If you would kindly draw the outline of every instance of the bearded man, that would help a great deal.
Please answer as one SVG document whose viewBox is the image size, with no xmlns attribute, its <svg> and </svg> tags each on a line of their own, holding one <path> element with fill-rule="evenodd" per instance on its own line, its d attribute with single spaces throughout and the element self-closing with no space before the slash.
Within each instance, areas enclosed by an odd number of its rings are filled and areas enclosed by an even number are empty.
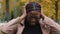
<svg viewBox="0 0 60 34">
<path fill-rule="evenodd" d="M 43 14 L 43 11 L 41 11 L 41 5 L 39 3 L 33 2 L 29 2 L 29 3 L 25 5 L 24 10 L 22 16 L 18 17 L 14 19 L 13 19 L 6 24 L 2 26 L 1 25 L 1 30 L 3 33 L 4 34 L 60 34 L 60 25 L 55 22 L 54 21 Z"/>
</svg>

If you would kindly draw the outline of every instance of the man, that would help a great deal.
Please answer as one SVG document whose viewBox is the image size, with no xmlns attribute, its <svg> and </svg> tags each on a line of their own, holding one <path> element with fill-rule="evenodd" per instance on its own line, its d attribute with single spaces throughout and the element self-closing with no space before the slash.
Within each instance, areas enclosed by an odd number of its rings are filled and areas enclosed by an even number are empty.
<svg viewBox="0 0 60 34">
<path fill-rule="evenodd" d="M 51 19 L 45 16 L 41 10 L 41 5 L 39 3 L 33 2 L 29 2 L 29 3 L 25 5 L 23 15 L 19 17 L 17 17 L 17 18 L 10 21 L 6 24 L 3 26 L 1 26 L 1 27 L 3 34 L 60 34 L 60 25 L 55 22 Z"/>
</svg>

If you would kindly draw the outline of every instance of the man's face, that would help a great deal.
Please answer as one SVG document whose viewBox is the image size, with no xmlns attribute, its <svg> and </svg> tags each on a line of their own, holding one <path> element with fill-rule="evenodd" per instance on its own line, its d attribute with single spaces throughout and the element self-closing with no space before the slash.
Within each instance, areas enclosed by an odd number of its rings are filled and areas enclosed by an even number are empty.
<svg viewBox="0 0 60 34">
<path fill-rule="evenodd" d="M 36 24 L 40 18 L 40 11 L 32 11 L 28 13 L 27 16 L 27 21 L 28 21 L 30 25 L 36 25 Z"/>
</svg>

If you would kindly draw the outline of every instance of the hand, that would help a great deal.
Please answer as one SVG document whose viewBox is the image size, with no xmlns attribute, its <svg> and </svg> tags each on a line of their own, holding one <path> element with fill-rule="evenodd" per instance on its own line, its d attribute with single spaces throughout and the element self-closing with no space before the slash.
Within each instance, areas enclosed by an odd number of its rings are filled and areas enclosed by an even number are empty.
<svg viewBox="0 0 60 34">
<path fill-rule="evenodd" d="M 26 12 L 25 5 L 23 9 L 23 14 L 21 14 L 26 16 L 27 15 Z"/>
<path fill-rule="evenodd" d="M 45 20 L 45 16 L 42 10 L 41 11 L 40 15 L 41 13 L 40 17 L 43 18 L 39 20 L 39 22 L 43 27 L 45 25 L 44 20 Z"/>
<path fill-rule="evenodd" d="M 26 10 L 26 5 L 29 3 L 27 2 L 23 7 L 24 11 L 23 9 L 23 15 L 27 15 Z"/>
<path fill-rule="evenodd" d="M 24 7 L 23 5 L 23 10 L 24 8 L 22 16 L 21 15 L 20 20 L 22 20 L 26 17 L 27 13 L 26 12 L 26 8 L 25 8 L 28 3 L 28 1 L 25 5 Z"/>
</svg>

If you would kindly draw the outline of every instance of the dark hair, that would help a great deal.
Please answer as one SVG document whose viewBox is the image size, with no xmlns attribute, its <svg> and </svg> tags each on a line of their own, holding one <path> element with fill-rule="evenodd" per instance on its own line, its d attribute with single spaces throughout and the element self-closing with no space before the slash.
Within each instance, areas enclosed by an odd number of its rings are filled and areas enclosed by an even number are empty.
<svg viewBox="0 0 60 34">
<path fill-rule="evenodd" d="M 26 8 L 27 13 L 31 11 L 34 11 L 41 10 L 41 5 L 38 3 L 34 2 L 30 2 L 26 5 L 25 9 Z"/>
</svg>

